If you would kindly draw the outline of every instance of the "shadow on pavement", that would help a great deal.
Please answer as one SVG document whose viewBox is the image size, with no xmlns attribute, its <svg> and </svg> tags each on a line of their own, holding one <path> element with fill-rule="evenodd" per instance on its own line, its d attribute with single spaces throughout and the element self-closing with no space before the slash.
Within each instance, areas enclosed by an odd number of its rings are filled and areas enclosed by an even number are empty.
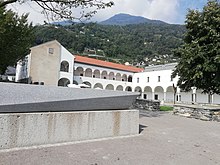
<svg viewBox="0 0 220 165">
<path fill-rule="evenodd" d="M 144 128 L 148 127 L 147 126 L 140 124 L 139 125 L 139 135 L 144 129 Z"/>
</svg>

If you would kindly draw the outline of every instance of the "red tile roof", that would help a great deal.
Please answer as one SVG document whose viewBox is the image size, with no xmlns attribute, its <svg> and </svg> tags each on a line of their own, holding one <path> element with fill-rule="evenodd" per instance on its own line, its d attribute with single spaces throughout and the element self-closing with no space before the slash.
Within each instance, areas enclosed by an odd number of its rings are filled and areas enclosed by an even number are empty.
<svg viewBox="0 0 220 165">
<path fill-rule="evenodd" d="M 128 66 L 124 65 L 111 62 L 110 62 L 99 60 L 93 58 L 83 57 L 85 56 L 74 55 L 75 57 L 75 62 L 83 63 L 88 64 L 104 67 L 120 70 L 132 72 L 140 72 L 144 70 L 141 68 L 134 67 L 132 66 Z"/>
</svg>

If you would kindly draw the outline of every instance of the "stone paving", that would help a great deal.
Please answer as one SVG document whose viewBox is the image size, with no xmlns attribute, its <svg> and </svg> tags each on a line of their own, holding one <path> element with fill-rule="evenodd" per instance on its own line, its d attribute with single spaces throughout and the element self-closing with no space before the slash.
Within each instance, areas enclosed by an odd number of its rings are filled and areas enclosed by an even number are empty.
<svg viewBox="0 0 220 165">
<path fill-rule="evenodd" d="M 188 118 L 172 115 L 171 113 L 159 112 L 150 112 L 148 113 L 141 111 L 140 116 L 140 136 L 122 138 L 118 138 L 106 140 L 81 143 L 47 147 L 33 148 L 4 152 L 0 152 L 0 165 L 60 165 L 58 164 L 67 165 L 187 165 L 215 165 L 220 164 L 220 125 L 218 122 L 210 121 L 204 121 Z"/>
</svg>

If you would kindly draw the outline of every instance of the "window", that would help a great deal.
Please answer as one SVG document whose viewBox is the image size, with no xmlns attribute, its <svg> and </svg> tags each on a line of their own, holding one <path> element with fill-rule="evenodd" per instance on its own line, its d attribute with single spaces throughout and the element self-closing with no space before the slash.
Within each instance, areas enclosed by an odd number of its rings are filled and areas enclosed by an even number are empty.
<svg viewBox="0 0 220 165">
<path fill-rule="evenodd" d="M 137 83 L 139 83 L 139 78 L 137 78 Z"/>
<path fill-rule="evenodd" d="M 149 77 L 147 77 L 147 82 L 149 82 Z"/>
<path fill-rule="evenodd" d="M 144 99 L 147 99 L 147 94 L 145 94 L 143 95 Z"/>
<path fill-rule="evenodd" d="M 93 75 L 93 78 L 95 78 L 95 75 Z"/>
<path fill-rule="evenodd" d="M 67 61 L 63 61 L 61 62 L 60 71 L 67 72 L 69 71 L 69 63 Z"/>
<path fill-rule="evenodd" d="M 83 73 L 81 73 L 80 76 L 83 76 Z"/>
<path fill-rule="evenodd" d="M 48 52 L 50 53 L 48 54 L 53 54 L 54 52 L 54 48 L 49 48 Z"/>
<path fill-rule="evenodd" d="M 158 98 L 158 94 L 155 94 L 154 99 L 157 100 L 158 100 L 159 96 Z"/>
<path fill-rule="evenodd" d="M 158 76 L 158 82 L 160 82 L 160 76 Z"/>
<path fill-rule="evenodd" d="M 173 78 L 172 75 L 170 81 L 173 81 Z"/>
</svg>

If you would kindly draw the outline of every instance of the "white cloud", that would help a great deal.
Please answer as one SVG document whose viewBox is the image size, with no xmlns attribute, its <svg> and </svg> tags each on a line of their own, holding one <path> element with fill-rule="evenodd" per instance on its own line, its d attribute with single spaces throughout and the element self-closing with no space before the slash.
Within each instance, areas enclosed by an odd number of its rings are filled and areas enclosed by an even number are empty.
<svg viewBox="0 0 220 165">
<path fill-rule="evenodd" d="M 103 20 L 112 16 L 115 14 L 120 13 L 124 13 L 141 16 L 152 19 L 162 20 L 173 24 L 178 16 L 178 11 L 177 11 L 179 3 L 178 2 L 179 0 L 130 0 L 115 0 L 115 6 L 109 9 L 103 11 L 99 11 L 97 15 L 94 18 L 94 20 Z"/>
<path fill-rule="evenodd" d="M 111 17 L 112 16 L 119 13 L 126 13 L 134 15 L 143 16 L 147 18 L 160 20 L 165 21 L 171 23 L 175 23 L 178 17 L 178 9 L 179 1 L 181 0 L 113 0 L 116 4 L 112 7 L 104 10 L 98 11 L 98 12 L 92 20 L 95 21 L 101 21 Z M 44 20 L 47 20 L 41 12 L 41 9 L 36 4 L 32 3 L 29 0 L 28 4 L 27 2 L 21 5 L 17 4 L 14 4 L 9 7 L 11 8 L 20 14 L 29 12 L 29 20 L 33 22 L 34 24 L 39 23 L 43 23 Z M 79 9 L 75 9 L 74 11 L 75 13 L 79 13 Z M 109 0 L 104 0 L 107 1 Z"/>
</svg>

